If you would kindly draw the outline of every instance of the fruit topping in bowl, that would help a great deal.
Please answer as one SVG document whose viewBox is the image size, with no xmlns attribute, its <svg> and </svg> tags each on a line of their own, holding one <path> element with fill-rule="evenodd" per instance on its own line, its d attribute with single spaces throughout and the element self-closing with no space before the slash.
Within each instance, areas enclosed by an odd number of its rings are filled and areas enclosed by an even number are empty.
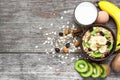
<svg viewBox="0 0 120 80">
<path fill-rule="evenodd" d="M 85 53 L 94 58 L 102 58 L 107 56 L 105 55 L 108 55 L 112 49 L 113 47 L 113 36 L 111 32 L 111 31 L 108 30 L 108 29 L 101 27 L 98 26 L 90 28 L 87 32 L 86 31 L 82 39 L 82 43 L 83 49 L 85 52 Z"/>
</svg>

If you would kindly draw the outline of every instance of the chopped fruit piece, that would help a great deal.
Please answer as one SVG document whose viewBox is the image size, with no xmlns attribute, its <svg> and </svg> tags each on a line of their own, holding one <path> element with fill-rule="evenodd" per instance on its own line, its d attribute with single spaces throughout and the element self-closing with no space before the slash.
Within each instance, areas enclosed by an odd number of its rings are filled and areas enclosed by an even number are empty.
<svg viewBox="0 0 120 80">
<path fill-rule="evenodd" d="M 70 47 L 70 43 L 68 43 L 65 45 L 67 49 L 68 48 Z"/>
<path fill-rule="evenodd" d="M 74 42 L 75 47 L 81 46 L 80 45 L 80 44 L 77 40 L 76 42 Z"/>
<path fill-rule="evenodd" d="M 99 65 L 95 63 L 92 63 L 93 67 L 93 72 L 92 77 L 94 78 L 98 78 L 101 74 L 101 69 Z"/>
<path fill-rule="evenodd" d="M 110 68 L 108 64 L 100 64 L 101 70 L 102 68 L 102 74 L 101 72 L 100 78 L 104 78 L 108 76 L 110 73 Z"/>
<path fill-rule="evenodd" d="M 63 48 L 63 52 L 66 53 L 68 53 L 69 50 L 68 49 L 65 45 Z"/>
<path fill-rule="evenodd" d="M 58 54 L 60 51 L 60 49 L 59 48 L 55 48 L 55 50 Z"/>
<path fill-rule="evenodd" d="M 64 32 L 65 35 L 68 35 L 70 33 L 69 28 L 66 28 Z"/>
<path fill-rule="evenodd" d="M 63 33 L 61 32 L 59 32 L 59 36 L 63 36 Z"/>
<path fill-rule="evenodd" d="M 86 61 L 84 60 L 77 60 L 75 63 L 74 67 L 76 70 L 76 71 L 80 72 L 84 72 L 88 71 L 88 65 Z"/>
<path fill-rule="evenodd" d="M 88 62 L 87 61 L 88 65 L 88 71 L 81 73 L 79 74 L 83 77 L 87 77 L 86 78 L 91 76 L 93 72 L 93 68 L 91 64 Z"/>
</svg>

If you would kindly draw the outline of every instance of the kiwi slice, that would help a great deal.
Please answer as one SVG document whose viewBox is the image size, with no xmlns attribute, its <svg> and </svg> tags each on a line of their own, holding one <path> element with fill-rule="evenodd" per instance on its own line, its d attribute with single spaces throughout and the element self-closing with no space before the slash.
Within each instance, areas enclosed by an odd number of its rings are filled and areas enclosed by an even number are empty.
<svg viewBox="0 0 120 80">
<path fill-rule="evenodd" d="M 87 77 L 86 78 L 91 76 L 93 72 L 93 68 L 91 64 L 89 62 L 88 65 L 88 70 L 89 71 L 85 72 L 79 74 L 83 77 Z"/>
<path fill-rule="evenodd" d="M 101 72 L 100 78 L 104 78 L 108 76 L 110 72 L 110 69 L 109 65 L 105 64 L 100 64 L 101 70 L 102 68 L 102 74 Z"/>
<path fill-rule="evenodd" d="M 94 52 L 89 55 L 94 58 L 99 58 L 103 57 L 103 54 L 99 52 Z"/>
<path fill-rule="evenodd" d="M 111 50 L 113 47 L 113 45 L 112 42 L 108 48 L 108 50 Z"/>
<path fill-rule="evenodd" d="M 86 72 L 88 69 L 88 65 L 86 61 L 84 60 L 77 60 L 74 65 L 74 69 L 75 67 L 76 71 L 81 72 Z"/>
<path fill-rule="evenodd" d="M 98 78 L 101 74 L 101 70 L 100 66 L 95 63 L 92 63 L 93 67 L 93 74 L 91 76 L 94 78 Z"/>
</svg>

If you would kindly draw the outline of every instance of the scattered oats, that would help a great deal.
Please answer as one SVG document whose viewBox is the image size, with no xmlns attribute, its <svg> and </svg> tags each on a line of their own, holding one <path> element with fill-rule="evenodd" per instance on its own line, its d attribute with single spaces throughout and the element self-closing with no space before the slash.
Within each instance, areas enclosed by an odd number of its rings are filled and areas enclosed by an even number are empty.
<svg viewBox="0 0 120 80">
<path fill-rule="evenodd" d="M 73 24 L 72 23 L 72 28 L 70 29 L 74 30 L 75 29 L 75 25 Z"/>
<path fill-rule="evenodd" d="M 65 59 L 68 59 L 68 57 L 65 57 Z"/>
<path fill-rule="evenodd" d="M 52 69 L 52 67 L 50 66 L 47 67 L 50 69 Z"/>
<path fill-rule="evenodd" d="M 52 53 L 53 54 L 55 54 L 54 50 Z"/>
<path fill-rule="evenodd" d="M 65 64 L 67 62 L 61 61 L 61 64 Z"/>
<path fill-rule="evenodd" d="M 61 40 L 65 39 L 63 38 L 65 37 L 60 37 Z"/>
<path fill-rule="evenodd" d="M 58 33 L 55 32 L 52 34 L 56 35 Z"/>
<path fill-rule="evenodd" d="M 43 27 L 39 27 L 40 31 L 42 28 Z"/>
<path fill-rule="evenodd" d="M 35 48 L 38 48 L 38 46 L 35 46 Z"/>
<path fill-rule="evenodd" d="M 55 50 L 53 49 L 50 50 L 51 52 Z"/>
<path fill-rule="evenodd" d="M 60 58 L 61 56 L 59 53 L 58 57 Z"/>
<path fill-rule="evenodd" d="M 62 28 L 65 28 L 65 25 L 63 25 Z"/>
<path fill-rule="evenodd" d="M 67 12 L 68 11 L 64 11 L 65 15 Z"/>
<path fill-rule="evenodd" d="M 47 35 L 48 35 L 48 33 L 44 34 Z"/>
<path fill-rule="evenodd" d="M 67 25 L 68 24 L 71 22 L 67 21 Z"/>
<path fill-rule="evenodd" d="M 71 60 L 72 61 L 76 58 L 74 57 L 72 57 Z"/>
<path fill-rule="evenodd" d="M 63 16 L 61 16 L 61 19 L 63 19 Z"/>
<path fill-rule="evenodd" d="M 73 37 L 72 34 L 68 34 L 67 36 L 71 38 Z"/>
<path fill-rule="evenodd" d="M 52 26 L 53 26 L 53 23 L 49 24 Z"/>
<path fill-rule="evenodd" d="M 48 50 L 46 53 L 47 54 L 49 54 Z"/>
<path fill-rule="evenodd" d="M 66 54 L 67 57 L 69 54 Z"/>
<path fill-rule="evenodd" d="M 66 27 L 67 28 L 69 28 L 68 24 Z"/>
<path fill-rule="evenodd" d="M 74 44 L 72 43 L 69 44 L 72 46 L 74 46 Z"/>
<path fill-rule="evenodd" d="M 47 40 L 51 40 L 51 38 L 49 37 L 47 37 Z"/>
<path fill-rule="evenodd" d="M 46 41 L 42 44 L 47 44 L 47 41 Z"/>
<path fill-rule="evenodd" d="M 63 54 L 61 57 L 62 58 L 64 58 Z"/>
</svg>

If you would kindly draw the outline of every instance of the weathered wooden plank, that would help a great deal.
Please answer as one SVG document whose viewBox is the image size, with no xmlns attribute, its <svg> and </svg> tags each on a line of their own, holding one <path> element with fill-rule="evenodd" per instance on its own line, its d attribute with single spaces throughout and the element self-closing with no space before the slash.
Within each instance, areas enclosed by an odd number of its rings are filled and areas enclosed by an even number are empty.
<svg viewBox="0 0 120 80">
<path fill-rule="evenodd" d="M 32 79 L 39 80 L 48 80 L 46 79 L 53 80 L 82 80 L 82 79 L 78 73 L 74 70 L 74 63 L 77 58 L 77 55 L 78 57 L 79 53 L 70 53 L 69 55 L 61 54 L 62 53 L 58 54 L 57 53 L 54 57 L 53 54 L 37 53 L 27 53 L 23 54 L 19 53 L 14 54 L 9 53 L 5 54 L 0 54 L 0 80 L 7 80 L 9 77 L 9 80 L 34 80 Z M 119 74 L 116 74 L 112 72 L 106 79 L 107 80 L 112 80 L 110 79 L 118 80 L 120 78 Z M 110 63 L 111 59 L 108 59 L 109 63 Z M 59 55 L 64 56 L 62 57 L 58 57 Z M 86 80 L 92 80 L 90 78 Z M 74 57 L 75 59 L 72 58 Z"/>
</svg>

